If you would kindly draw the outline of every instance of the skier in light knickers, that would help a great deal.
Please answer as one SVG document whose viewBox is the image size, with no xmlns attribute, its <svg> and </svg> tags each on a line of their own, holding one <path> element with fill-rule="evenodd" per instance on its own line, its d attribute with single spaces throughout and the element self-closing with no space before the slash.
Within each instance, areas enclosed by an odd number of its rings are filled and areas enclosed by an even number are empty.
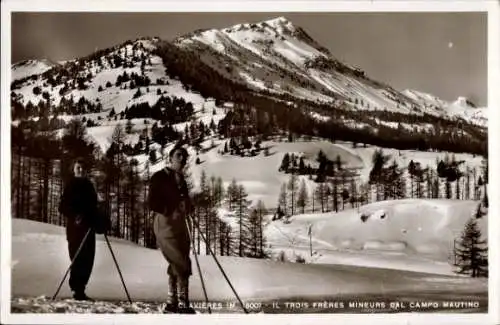
<svg viewBox="0 0 500 325">
<path fill-rule="evenodd" d="M 169 153 L 170 166 L 154 173 L 150 181 L 149 196 L 149 207 L 154 215 L 154 231 L 159 248 L 169 265 L 167 271 L 169 278 L 168 297 L 164 312 L 175 312 L 191 314 L 196 313 L 189 303 L 189 278 L 192 274 L 190 254 L 190 241 L 189 232 L 186 222 L 187 215 L 191 209 L 191 203 L 186 182 L 183 174 L 183 170 L 186 164 L 188 156 L 187 150 L 177 144 Z"/>
</svg>

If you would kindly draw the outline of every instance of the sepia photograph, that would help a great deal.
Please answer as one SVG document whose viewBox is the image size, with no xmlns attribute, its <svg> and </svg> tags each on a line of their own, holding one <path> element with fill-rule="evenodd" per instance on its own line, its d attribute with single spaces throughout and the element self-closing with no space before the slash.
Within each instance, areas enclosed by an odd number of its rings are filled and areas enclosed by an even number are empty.
<svg viewBox="0 0 500 325">
<path fill-rule="evenodd" d="M 222 7 L 171 11 L 166 5 L 123 12 L 115 1 L 110 10 L 63 10 L 17 10 L 11 1 L 6 24 L 10 37 L 7 66 L 2 52 L 2 111 L 2 176 L 2 219 L 2 274 L 2 316 L 26 322 L 75 322 L 79 316 L 108 314 L 133 320 L 142 315 L 153 315 L 163 322 L 180 314 L 209 314 L 245 320 L 244 314 L 394 316 L 406 321 L 413 315 L 447 315 L 488 322 L 499 306 L 492 306 L 489 200 L 499 196 L 490 189 L 488 132 L 493 108 L 489 91 L 491 6 L 479 1 L 471 10 L 371 10 L 316 10 L 291 4 L 253 10 L 222 11 Z"/>
</svg>

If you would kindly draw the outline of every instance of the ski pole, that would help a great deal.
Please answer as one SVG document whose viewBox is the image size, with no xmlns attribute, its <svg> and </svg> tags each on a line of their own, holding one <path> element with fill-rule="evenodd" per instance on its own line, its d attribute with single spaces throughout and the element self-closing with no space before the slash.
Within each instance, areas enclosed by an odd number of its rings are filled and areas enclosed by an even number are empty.
<svg viewBox="0 0 500 325">
<path fill-rule="evenodd" d="M 193 249 L 196 263 L 199 275 L 200 275 L 200 279 L 206 303 L 207 303 L 208 309 L 209 314 L 211 314 L 211 310 L 206 289 L 203 275 L 201 271 L 201 269 L 196 251 L 194 251 L 195 244 L 194 237 L 193 237 L 191 232 L 189 229 L 189 225 L 187 219 L 185 219 L 185 222 L 188 230 L 188 234 L 190 238 L 190 240 L 193 246 Z"/>
<path fill-rule="evenodd" d="M 211 248 L 208 244 L 206 239 L 204 235 L 201 231 L 198 223 L 191 216 L 191 219 L 198 230 L 202 238 L 209 250 L 209 251 L 217 265 L 233 292 L 245 313 L 249 313 L 247 309 L 246 309 L 244 305 L 232 284 L 230 280 L 226 274 Z"/>
<path fill-rule="evenodd" d="M 117 269 L 123 286 L 127 296 L 129 302 L 132 303 L 131 299 L 126 286 L 120 269 L 109 241 L 107 236 L 104 232 L 104 236 L 107 244 L 112 256 L 115 265 Z"/>
<path fill-rule="evenodd" d="M 58 287 L 56 292 L 52 298 L 52 300 L 55 300 L 65 280 L 73 265 L 81 251 L 91 231 L 91 228 L 89 228 L 89 229 L 85 235 L 71 262 Z"/>
</svg>

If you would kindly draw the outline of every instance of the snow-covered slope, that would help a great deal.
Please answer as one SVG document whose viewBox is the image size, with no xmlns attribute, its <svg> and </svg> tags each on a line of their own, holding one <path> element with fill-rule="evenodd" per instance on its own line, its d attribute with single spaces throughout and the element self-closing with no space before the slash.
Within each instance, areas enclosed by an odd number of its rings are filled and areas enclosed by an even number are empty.
<svg viewBox="0 0 500 325">
<path fill-rule="evenodd" d="M 240 24 L 219 30 L 198 31 L 177 39 L 174 43 L 180 47 L 197 51 L 202 61 L 216 70 L 224 77 L 245 84 L 258 91 L 277 97 L 287 94 L 293 97 L 327 104 L 332 110 L 339 107 L 349 110 L 385 110 L 413 114 L 428 113 L 452 118 L 460 116 L 473 121 L 480 121 L 482 126 L 486 125 L 485 109 L 464 109 L 459 102 L 448 109 L 441 108 L 442 100 L 416 92 L 399 92 L 392 88 L 369 78 L 359 69 L 337 60 L 324 48 L 315 41 L 301 28 L 295 26 L 283 16 L 265 22 Z M 96 138 L 105 139 L 99 143 L 108 143 L 115 124 L 109 113 L 119 114 L 133 105 L 144 103 L 155 104 L 161 97 L 178 98 L 191 105 L 198 114 L 195 118 L 206 118 L 210 123 L 210 112 L 215 109 L 217 114 L 213 118 L 215 123 L 225 115 L 224 107 L 215 105 L 215 101 L 200 95 L 199 91 L 183 84 L 178 77 L 170 76 L 161 58 L 154 52 L 162 42 L 157 38 L 142 38 L 96 52 L 85 58 L 72 60 L 54 66 L 44 61 L 31 61 L 12 66 L 14 82 L 18 76 L 35 73 L 29 80 L 13 83 L 12 98 L 19 105 L 37 104 L 49 100 L 51 105 L 59 105 L 64 102 L 66 106 L 86 110 L 84 114 L 71 112 L 66 108 L 57 115 L 66 120 L 76 115 L 96 122 L 97 126 L 89 128 L 89 133 Z M 378 117 L 363 122 L 345 117 L 345 125 L 355 128 L 367 127 L 376 131 L 381 126 L 396 129 L 401 126 L 404 130 L 435 132 L 436 126 L 429 123 L 410 123 L 382 120 Z M 129 79 L 132 74 L 149 79 L 147 86 L 137 86 Z M 321 112 L 309 112 L 316 120 L 329 120 L 328 113 L 323 107 Z M 152 119 L 133 120 L 137 130 L 146 129 L 145 123 L 154 123 Z M 88 112 L 88 103 L 95 106 L 96 113 Z M 127 81 L 119 82 L 120 77 L 127 75 Z M 41 74 L 51 69 L 52 73 Z M 186 125 L 177 125 L 180 129 Z M 207 112 L 201 114 L 202 108 Z"/>
<path fill-rule="evenodd" d="M 487 127 L 488 118 L 487 113 L 487 107 L 478 107 L 465 97 L 461 96 L 456 99 L 455 101 L 449 102 L 442 100 L 430 94 L 413 90 L 408 90 L 408 89 L 401 92 L 405 95 L 414 100 L 424 107 L 440 112 L 442 116 L 458 117 L 480 126 Z"/>
<path fill-rule="evenodd" d="M 240 184 L 244 185 L 249 195 L 248 199 L 253 201 L 262 200 L 267 207 L 276 207 L 281 185 L 289 181 L 290 175 L 278 171 L 285 153 L 294 154 L 299 157 L 303 156 L 306 164 L 317 165 L 316 159 L 319 151 L 323 151 L 328 158 L 333 161 L 339 156 L 345 169 L 351 169 L 358 174 L 360 183 L 368 182 L 369 173 L 372 168 L 372 157 L 374 152 L 380 148 L 372 146 L 352 148 L 352 143 L 334 143 L 316 140 L 295 142 L 291 143 L 271 141 L 265 142 L 262 146 L 269 146 L 270 155 L 266 156 L 262 153 L 254 157 L 243 157 L 217 154 L 217 150 L 222 149 L 224 144 L 215 139 L 217 147 L 205 153 L 200 153 L 201 164 L 197 165 L 192 162 L 190 169 L 195 184 L 199 181 L 203 169 L 209 178 L 212 174 L 216 177 L 221 177 L 226 187 L 234 179 Z M 435 169 L 437 165 L 436 161 L 444 159 L 450 153 L 442 152 L 422 152 L 411 150 L 400 150 L 383 148 L 385 154 L 391 156 L 391 161 L 395 160 L 400 168 L 406 170 L 410 161 L 421 164 L 422 168 L 431 167 Z M 475 169 L 479 176 L 481 168 L 482 157 L 468 154 L 456 154 L 457 161 L 464 160 L 468 168 Z M 306 175 L 299 177 L 299 183 L 304 178 L 310 197 L 318 185 Z M 444 180 L 440 184 L 440 193 L 444 196 Z M 152 166 L 152 170 L 163 167 L 163 163 Z M 407 184 L 408 195 L 410 195 L 410 182 L 408 179 Z M 471 186 L 475 186 L 470 176 Z M 465 166 L 459 168 L 466 172 Z M 452 195 L 456 189 L 453 185 Z"/>
<path fill-rule="evenodd" d="M 360 294 L 389 295 L 409 295 L 417 289 L 422 291 L 440 288 L 442 297 L 452 293 L 457 295 L 469 292 L 487 292 L 487 282 L 482 279 L 461 278 L 395 270 L 377 270 L 354 266 L 303 264 L 233 257 L 218 257 L 238 294 L 245 300 L 259 300 L 295 298 L 320 298 L 355 297 Z M 64 228 L 26 220 L 13 219 L 12 248 L 12 295 L 16 297 L 21 296 L 52 296 L 70 262 L 67 253 L 67 244 L 64 233 Z M 166 262 L 159 251 L 141 247 L 111 238 L 111 244 L 131 296 L 134 301 L 165 301 L 167 294 Z M 109 251 L 102 237 L 98 236 L 94 269 L 86 292 L 96 299 L 119 300 L 127 299 Z M 210 301 L 234 300 L 233 294 L 211 257 L 200 255 L 199 259 Z M 193 301 L 203 301 L 203 293 L 197 268 L 193 268 L 194 273 L 190 283 L 190 295 Z M 59 297 L 68 297 L 70 292 L 66 281 L 60 293 Z"/>
<path fill-rule="evenodd" d="M 464 97 L 460 97 L 453 102 L 445 107 L 446 110 L 449 115 L 463 118 L 464 120 L 469 121 L 473 123 L 487 127 L 488 119 L 488 111 L 486 107 L 477 107 Z"/>
<path fill-rule="evenodd" d="M 266 21 L 240 24 L 219 30 L 213 29 L 198 31 L 179 38 L 175 41 L 179 46 L 202 51 L 203 55 L 212 58 L 207 60 L 212 66 L 225 72 L 232 78 L 244 83 L 257 90 L 263 90 L 276 94 L 287 94 L 299 98 L 330 103 L 336 106 L 361 110 L 385 110 L 404 113 L 443 115 L 440 104 L 442 101 L 433 96 L 422 101 L 422 93 L 409 91 L 400 93 L 390 86 L 371 79 L 360 69 L 339 61 L 327 50 L 314 41 L 302 28 L 295 26 L 283 16 Z M 467 120 L 468 115 L 460 114 Z M 206 51 L 206 46 L 213 51 Z"/>
<path fill-rule="evenodd" d="M 131 42 L 115 48 L 106 55 L 91 61 L 86 61 L 84 66 L 78 66 L 78 77 L 85 78 L 84 87 L 79 87 L 64 89 L 66 83 L 60 83 L 53 87 L 47 86 L 48 80 L 40 75 L 36 80 L 31 81 L 14 90 L 16 97 L 20 103 L 25 104 L 29 101 L 35 105 L 43 100 L 42 91 L 47 92 L 53 105 L 59 105 L 62 98 L 70 99 L 76 104 L 82 97 L 93 103 L 101 103 L 103 112 L 108 114 L 112 107 L 117 114 L 124 110 L 127 106 L 144 102 L 148 102 L 152 105 L 159 99 L 158 90 L 163 94 L 176 95 L 196 105 L 204 101 L 200 96 L 184 90 L 180 82 L 169 78 L 166 74 L 161 58 L 151 53 L 155 46 L 154 40 L 141 40 L 133 43 Z M 118 76 L 125 74 L 141 74 L 141 67 L 135 60 L 144 55 L 148 60 L 145 69 L 144 76 L 149 77 L 151 85 L 148 92 L 146 87 L 123 87 L 130 84 L 124 83 L 119 86 L 116 85 Z M 117 55 L 124 62 L 130 63 L 130 66 L 112 66 L 106 58 Z M 142 88 L 143 95 L 135 98 L 134 94 Z M 40 94 L 35 94 L 34 87 L 42 88 Z M 164 84 L 159 85 L 156 80 L 162 80 Z M 72 84 L 77 80 L 68 80 Z"/>
<path fill-rule="evenodd" d="M 462 104 L 452 105 L 452 109 L 443 109 L 445 102 L 433 96 L 416 91 L 400 92 L 390 86 L 369 78 L 361 69 L 340 61 L 308 35 L 306 31 L 296 26 L 283 16 L 271 20 L 255 23 L 242 23 L 227 28 L 197 31 L 176 39 L 174 43 L 179 47 L 196 51 L 204 62 L 231 80 L 248 85 L 251 89 L 277 96 L 286 95 L 297 98 L 326 103 L 332 109 L 340 107 L 345 109 L 390 111 L 408 114 L 420 114 L 425 113 L 452 118 L 458 116 L 485 125 L 486 117 L 482 109 L 472 110 L 459 108 Z M 76 80 L 66 80 L 64 85 L 59 81 L 50 87 L 48 80 L 40 77 L 13 88 L 16 100 L 25 105 L 30 101 L 36 105 L 42 97 L 42 92 L 48 92 L 52 104 L 57 105 L 63 96 L 76 102 L 82 97 L 95 103 L 99 101 L 105 111 L 113 106 L 118 113 L 127 106 L 145 101 L 154 102 L 158 90 L 176 95 L 186 99 L 193 99 L 195 105 L 200 101 L 196 91 L 185 89 L 179 81 L 168 77 L 161 59 L 152 53 L 161 42 L 158 38 L 145 38 L 103 50 L 101 58 L 96 51 L 92 60 L 84 62 L 85 66 L 79 65 L 79 59 L 66 61 L 64 65 L 51 63 L 46 60 L 20 62 L 12 66 L 13 81 L 28 75 L 40 75 L 54 66 L 75 70 L 77 66 L 77 78 L 85 79 L 85 89 L 64 88 L 75 84 Z M 144 61 L 144 75 L 151 79 L 150 93 L 134 99 L 135 89 L 114 86 L 117 78 L 125 72 L 141 74 L 141 61 Z M 129 65 L 113 65 L 116 55 Z M 34 95 L 34 87 L 42 88 Z M 163 80 L 163 85 L 158 84 L 156 80 Z"/>
<path fill-rule="evenodd" d="M 474 216 L 478 203 L 473 201 L 406 199 L 408 200 L 383 201 L 362 206 L 358 209 L 350 209 L 334 213 L 296 215 L 290 218 L 290 224 L 279 221 L 271 221 L 266 228 L 266 236 L 275 254 L 283 250 L 292 261 L 296 254 L 313 263 L 342 264 L 419 271 L 440 274 L 453 274 L 453 268 L 450 264 L 453 260 L 453 250 L 454 240 L 459 238 L 468 219 Z M 477 220 L 483 239 L 487 239 L 488 230 L 488 216 Z M 312 224 L 312 243 L 314 255 L 310 257 L 308 230 Z M 366 219 L 362 220 L 363 215 Z"/>
<path fill-rule="evenodd" d="M 11 77 L 12 81 L 18 80 L 34 75 L 38 75 L 50 69 L 57 64 L 45 59 L 46 60 L 27 60 L 19 62 L 12 65 L 12 73 Z"/>
</svg>

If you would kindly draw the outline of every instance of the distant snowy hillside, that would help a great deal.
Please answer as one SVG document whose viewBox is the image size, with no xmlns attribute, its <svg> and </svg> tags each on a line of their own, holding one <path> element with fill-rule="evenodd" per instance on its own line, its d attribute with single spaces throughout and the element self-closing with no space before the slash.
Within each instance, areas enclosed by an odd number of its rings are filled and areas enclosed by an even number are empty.
<svg viewBox="0 0 500 325">
<path fill-rule="evenodd" d="M 421 105 L 427 108 L 436 110 L 436 112 L 440 112 L 444 116 L 459 117 L 465 120 L 484 127 L 487 127 L 488 120 L 487 109 L 486 107 L 478 107 L 465 97 L 461 96 L 456 99 L 455 101 L 449 102 L 442 100 L 432 95 L 414 90 L 406 90 L 401 93 L 416 101 Z"/>
<path fill-rule="evenodd" d="M 27 60 L 16 63 L 12 65 L 12 70 L 11 81 L 19 80 L 33 75 L 38 75 L 50 69 L 57 64 L 52 62 L 48 60 Z"/>
<path fill-rule="evenodd" d="M 468 219 L 474 216 L 478 203 L 473 201 L 408 199 L 406 200 L 383 201 L 362 206 L 358 209 L 350 209 L 334 213 L 296 215 L 290 218 L 290 222 L 270 221 L 266 228 L 266 235 L 274 253 L 285 251 L 291 260 L 297 254 L 314 263 L 345 264 L 373 267 L 402 269 L 441 274 L 453 274 L 453 268 L 450 264 L 453 260 L 453 250 L 454 240 L 459 238 Z M 483 240 L 488 238 L 488 217 L 477 219 Z M 312 226 L 312 244 L 314 255 L 310 257 L 308 230 Z M 362 216 L 366 216 L 364 222 Z"/>
<path fill-rule="evenodd" d="M 227 155 L 221 156 L 215 150 L 223 148 L 223 143 L 216 141 L 219 145 L 215 149 L 199 155 L 202 164 L 197 165 L 193 163 L 190 168 L 193 180 L 197 184 L 203 169 L 209 178 L 212 175 L 222 178 L 226 186 L 234 179 L 245 187 L 249 195 L 249 200 L 262 200 L 267 207 L 276 207 L 281 185 L 289 181 L 290 175 L 278 171 L 280 165 L 286 152 L 305 157 L 305 162 L 315 165 L 318 152 L 323 151 L 329 159 L 334 160 L 339 156 L 345 168 L 354 170 L 359 176 L 359 180 L 363 183 L 368 182 L 370 170 L 373 168 L 371 160 L 374 152 L 379 148 L 373 146 L 353 148 L 351 143 L 338 143 L 334 144 L 326 141 L 302 141 L 293 143 L 268 141 L 264 144 L 270 147 L 270 157 L 262 154 L 255 157 L 242 157 Z M 410 161 L 421 164 L 423 168 L 429 167 L 436 168 L 436 160 L 445 158 L 448 153 L 440 152 L 422 152 L 410 150 L 384 149 L 385 154 L 391 155 L 391 161 L 395 160 L 400 167 L 406 170 Z M 458 154 L 455 159 L 467 161 L 468 168 L 474 168 L 479 172 L 481 165 L 482 158 L 478 156 L 474 157 L 468 154 Z M 299 177 L 299 182 L 304 178 L 310 196 L 318 184 L 305 175 Z M 151 167 L 153 171 L 163 167 L 162 162 Z M 407 185 L 409 194 L 410 183 L 408 180 Z M 444 181 L 440 185 L 443 193 Z"/>
</svg>

